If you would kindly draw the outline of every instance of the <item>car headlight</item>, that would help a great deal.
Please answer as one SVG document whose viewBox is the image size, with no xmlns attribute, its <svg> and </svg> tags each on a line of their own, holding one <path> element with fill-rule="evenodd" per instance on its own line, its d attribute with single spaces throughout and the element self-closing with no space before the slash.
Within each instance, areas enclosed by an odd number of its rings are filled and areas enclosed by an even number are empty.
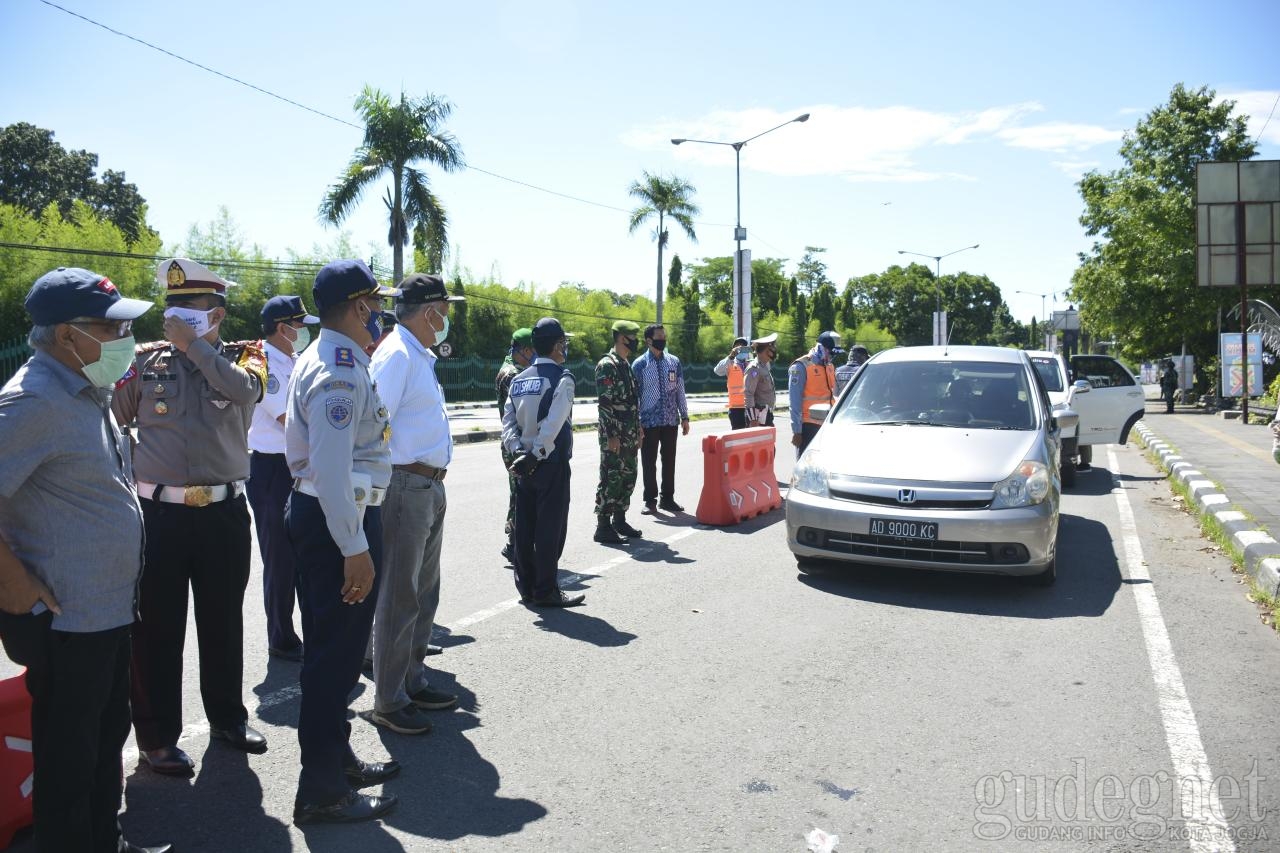
<svg viewBox="0 0 1280 853">
<path fill-rule="evenodd" d="M 1008 508 L 1028 506 L 1039 504 L 1048 496 L 1051 482 L 1050 472 L 1046 465 L 1038 461 L 1024 460 L 1010 476 L 996 484 L 994 488 L 995 493 L 992 508 Z"/>
<path fill-rule="evenodd" d="M 820 453 L 815 449 L 809 449 L 794 466 L 791 481 L 791 487 L 802 492 L 822 497 L 829 497 L 827 477 L 827 471 L 820 463 Z"/>
</svg>

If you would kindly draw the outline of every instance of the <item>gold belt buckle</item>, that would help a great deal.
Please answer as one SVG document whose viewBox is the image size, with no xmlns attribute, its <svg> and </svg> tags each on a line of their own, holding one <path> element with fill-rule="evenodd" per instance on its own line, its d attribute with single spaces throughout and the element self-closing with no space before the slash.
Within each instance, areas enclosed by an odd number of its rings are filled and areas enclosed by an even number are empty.
<svg viewBox="0 0 1280 853">
<path fill-rule="evenodd" d="M 184 489 L 184 505 L 192 507 L 203 507 L 212 503 L 213 487 L 206 485 L 198 486 L 186 486 Z"/>
</svg>

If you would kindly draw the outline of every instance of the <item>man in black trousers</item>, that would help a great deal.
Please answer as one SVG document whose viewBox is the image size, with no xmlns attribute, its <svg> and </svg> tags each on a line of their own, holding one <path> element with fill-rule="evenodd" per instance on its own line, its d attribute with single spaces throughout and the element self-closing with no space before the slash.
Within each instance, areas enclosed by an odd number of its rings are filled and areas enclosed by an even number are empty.
<svg viewBox="0 0 1280 853">
<path fill-rule="evenodd" d="M 108 405 L 110 390 L 134 361 L 132 322 L 152 306 L 149 302 L 122 298 L 109 278 L 81 269 L 59 268 L 36 281 L 25 302 L 34 323 L 28 340 L 37 352 L 0 391 L 0 434 L 6 451 L 0 455 L 0 638 L 10 659 L 27 667 L 26 684 L 32 698 L 35 845 L 39 853 L 165 853 L 171 846 L 141 848 L 124 841 L 117 818 L 122 792 L 121 751 L 129 732 L 130 627 L 135 615 L 135 591 L 142 568 L 143 516 L 134 487 L 128 445 Z"/>
<path fill-rule="evenodd" d="M 294 548 L 305 650 L 300 682 L 302 690 L 298 730 L 302 764 L 293 816 L 294 824 L 354 822 L 375 819 L 395 807 L 395 795 L 361 795 L 356 789 L 380 783 L 400 772 L 397 762 L 360 762 L 349 746 L 350 726 L 346 718 L 349 697 L 357 681 L 373 621 L 382 541 L 381 507 L 391 475 L 389 416 L 373 387 L 366 348 L 381 337 L 382 300 L 401 291 L 380 286 L 362 260 L 344 260 L 328 263 L 316 276 L 313 295 L 322 326 L 318 340 L 299 357 L 291 379 L 286 426 L 286 457 L 295 482 L 285 513 L 287 531 Z"/>
<path fill-rule="evenodd" d="M 572 456 L 572 405 L 575 385 L 573 376 L 562 366 L 568 357 L 570 336 L 556 319 L 549 317 L 540 319 L 531 332 L 536 361 L 513 379 L 503 417 L 503 445 L 514 458 L 511 469 L 517 478 L 515 522 L 515 581 L 523 602 L 536 607 L 572 607 L 584 603 L 584 594 L 567 595 L 558 584 L 558 563 L 565 543 L 570 495 L 570 460 Z"/>
</svg>

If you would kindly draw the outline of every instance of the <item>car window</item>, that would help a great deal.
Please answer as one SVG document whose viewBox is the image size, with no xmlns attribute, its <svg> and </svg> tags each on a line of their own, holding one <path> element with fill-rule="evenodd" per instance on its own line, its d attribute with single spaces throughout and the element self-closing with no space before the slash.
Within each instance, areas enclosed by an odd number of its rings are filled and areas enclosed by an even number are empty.
<svg viewBox="0 0 1280 853">
<path fill-rule="evenodd" d="M 860 371 L 857 383 L 849 389 L 832 420 L 850 423 L 898 423 L 994 429 L 1034 429 L 1037 423 L 1032 395 L 1040 392 L 1031 386 L 1027 372 L 1021 365 L 1000 363 L 911 361 L 888 363 L 869 363 Z"/>
<path fill-rule="evenodd" d="M 1081 355 L 1072 357 L 1071 362 L 1075 379 L 1085 379 L 1095 388 L 1119 387 L 1136 385 L 1134 379 L 1118 361 L 1106 356 L 1093 356 Z"/>
<path fill-rule="evenodd" d="M 1059 363 L 1056 358 L 1044 357 L 1031 357 L 1032 362 L 1047 391 L 1052 392 L 1060 392 L 1064 390 L 1064 384 L 1062 372 L 1059 368 Z"/>
</svg>

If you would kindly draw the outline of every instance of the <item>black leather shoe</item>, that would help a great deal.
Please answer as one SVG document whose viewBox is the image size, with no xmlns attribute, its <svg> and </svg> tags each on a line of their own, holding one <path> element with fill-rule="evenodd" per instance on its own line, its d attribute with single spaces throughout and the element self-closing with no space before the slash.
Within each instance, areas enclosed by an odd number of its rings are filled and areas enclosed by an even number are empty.
<svg viewBox="0 0 1280 853">
<path fill-rule="evenodd" d="M 671 498 L 664 498 L 658 504 L 659 508 L 671 512 L 684 512 L 684 507 L 675 502 L 675 500 Z"/>
<path fill-rule="evenodd" d="M 642 538 L 642 532 L 628 523 L 625 518 L 625 514 L 617 513 L 612 517 L 612 526 L 615 531 L 624 536 L 634 538 Z"/>
<path fill-rule="evenodd" d="M 190 777 L 194 775 L 195 762 L 182 750 L 175 746 L 170 746 L 147 751 L 140 752 L 140 757 L 143 763 L 147 764 L 154 772 L 164 775 Z"/>
<path fill-rule="evenodd" d="M 155 846 L 142 847 L 129 843 L 127 843 L 124 849 L 124 853 L 170 853 L 173 849 L 172 844 L 166 844 Z"/>
<path fill-rule="evenodd" d="M 428 644 L 426 652 L 426 656 L 442 654 L 444 650 L 441 646 Z"/>
<path fill-rule="evenodd" d="M 508 564 L 513 564 L 515 559 L 514 551 L 512 544 L 509 542 L 504 545 L 501 551 L 501 556 L 506 560 Z"/>
<path fill-rule="evenodd" d="M 628 540 L 619 535 L 606 519 L 602 517 L 598 522 L 597 528 L 593 536 L 593 540 L 598 543 L 605 544 L 626 544 Z"/>
<path fill-rule="evenodd" d="M 366 762 L 357 760 L 357 765 L 343 768 L 346 778 L 355 788 L 361 788 L 379 784 L 399 774 L 401 767 L 397 761 L 393 760 L 382 762 Z"/>
<path fill-rule="evenodd" d="M 644 503 L 644 509 L 642 510 L 642 514 L 655 515 L 657 506 L 656 501 L 649 501 Z"/>
<path fill-rule="evenodd" d="M 345 797 L 334 803 L 324 805 L 308 804 L 296 804 L 293 815 L 293 824 L 300 825 L 323 823 L 351 823 L 375 819 L 389 812 L 397 804 L 398 798 L 394 795 L 373 796 L 352 792 Z"/>
<path fill-rule="evenodd" d="M 283 648 L 269 647 L 268 652 L 270 656 L 292 662 L 301 662 L 303 659 L 303 646 L 300 642 L 297 646 L 289 648 Z"/>
<path fill-rule="evenodd" d="M 533 599 L 532 604 L 536 607 L 554 607 L 563 608 L 579 606 L 585 603 L 585 594 L 575 594 L 571 595 L 566 593 L 562 590 L 558 590 L 553 595 L 542 598 Z"/>
<path fill-rule="evenodd" d="M 230 745 L 249 753 L 259 754 L 267 752 L 267 741 L 263 735 L 245 723 L 242 723 L 231 729 L 221 729 L 210 727 L 212 737 L 227 741 Z"/>
</svg>

